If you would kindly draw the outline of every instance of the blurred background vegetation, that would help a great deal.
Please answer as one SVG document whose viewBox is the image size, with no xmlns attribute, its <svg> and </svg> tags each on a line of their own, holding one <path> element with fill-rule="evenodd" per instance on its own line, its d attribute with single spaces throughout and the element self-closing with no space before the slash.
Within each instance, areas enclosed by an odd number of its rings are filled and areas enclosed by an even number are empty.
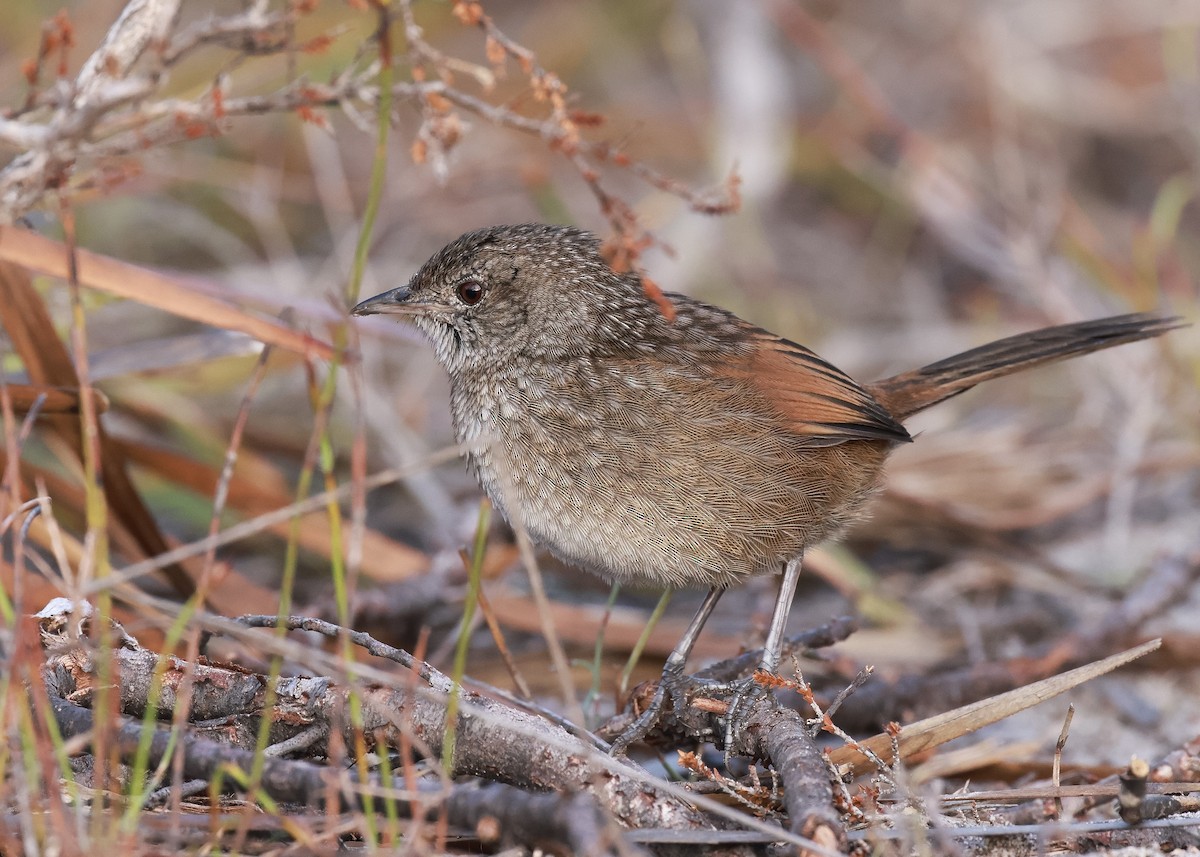
<svg viewBox="0 0 1200 857">
<path fill-rule="evenodd" d="M 1150 308 L 1196 318 L 1200 264 L 1200 3 L 1162 0 L 869 0 L 855 3 L 596 0 L 485 3 L 490 20 L 565 85 L 565 109 L 582 139 L 608 144 L 621 158 L 592 157 L 602 185 L 655 238 L 638 262 L 660 286 L 715 302 L 816 350 L 863 381 L 906 369 L 1021 329 Z M 996 383 L 919 418 L 917 443 L 898 452 L 878 511 L 843 547 L 816 555 L 796 625 L 858 609 L 871 627 L 846 644 L 853 657 L 896 669 L 1001 657 L 1087 622 L 1161 552 L 1195 550 L 1200 489 L 1200 340 L 1194 330 Z M 162 272 L 261 318 L 277 317 L 327 343 L 340 335 L 375 156 L 372 105 L 352 103 L 223 116 L 143 149 L 76 167 L 64 189 L 19 212 L 20 224 L 61 239 L 64 205 L 73 213 L 78 247 Z M 536 120 L 526 131 L 454 102 L 431 124 L 440 106 L 403 93 L 395 101 L 381 201 L 360 294 L 366 296 L 403 283 L 426 257 L 460 232 L 487 224 L 541 220 L 579 224 L 607 236 L 634 223 L 605 212 L 582 169 L 546 138 L 547 106 L 513 57 L 496 65 L 483 32 L 464 22 L 463 3 L 413 2 L 411 12 L 433 54 L 413 54 L 402 20 L 393 25 L 397 82 L 412 83 L 416 67 L 504 113 Z M 90 372 L 111 403 L 102 421 L 125 453 L 138 490 L 171 542 L 192 542 L 209 531 L 214 487 L 262 348 L 254 339 L 84 288 Z M 410 588 L 365 607 L 358 624 L 411 643 L 422 624 L 452 631 L 464 582 L 457 551 L 472 540 L 480 492 L 454 459 L 370 494 L 360 591 L 433 580 L 426 602 Z M 336 481 L 347 480 L 355 434 L 362 428 L 370 471 L 417 460 L 451 443 L 445 379 L 421 339 L 400 324 L 362 322 L 331 416 Z M 276 93 L 300 77 L 317 84 L 372 60 L 376 15 L 357 4 L 326 1 L 297 8 L 285 51 L 215 40 L 170 67 L 154 96 L 189 103 Z M 227 525 L 288 504 L 316 429 L 312 401 L 326 364 L 277 348 L 252 399 L 223 521 Z M 14 0 L 0 32 L 0 109 L 19 119 L 30 92 L 52 88 L 59 60 L 70 80 L 123 10 L 120 0 L 55 3 Z M 287 528 L 221 548 L 225 610 L 274 612 Z M 527 593 L 501 525 L 496 523 L 487 589 L 523 663 L 545 663 Z M 585 655 L 598 628 L 608 587 L 572 569 L 554 570 L 561 633 Z M 31 488 L 39 472 L 62 479 L 53 507 L 75 539 L 84 533 L 77 466 L 36 431 L 22 449 Z M 768 621 L 774 583 L 760 580 L 723 603 L 705 653 L 753 641 Z M 299 604 L 329 613 L 329 524 L 319 514 L 303 525 Z M 741 208 L 722 218 L 697 213 L 696 197 L 653 186 L 623 164 L 626 157 L 690 188 L 719 188 L 736 171 Z M 608 628 L 613 663 L 620 665 L 657 593 L 630 593 Z M 36 284 L 65 341 L 70 323 L 69 292 L 61 279 L 40 277 Z M 244 8 L 229 0 L 184 3 L 177 31 Z M 73 45 L 50 55 L 35 86 L 27 76 L 47 32 L 59 30 Z M 662 655 L 691 608 L 682 604 L 650 650 Z M 28 367 L 2 340 L 4 376 L 19 380 Z M 1175 607 L 1182 634 L 1198 634 L 1181 618 L 1198 608 L 1195 594 Z M 114 567 L 143 558 L 117 537 Z M 491 644 L 484 631 L 472 670 L 485 674 Z M 132 633 L 147 633 L 160 618 L 128 616 Z M 0 138 L 0 164 L 21 152 Z M 1189 727 L 1159 722 L 1175 740 Z"/>
</svg>

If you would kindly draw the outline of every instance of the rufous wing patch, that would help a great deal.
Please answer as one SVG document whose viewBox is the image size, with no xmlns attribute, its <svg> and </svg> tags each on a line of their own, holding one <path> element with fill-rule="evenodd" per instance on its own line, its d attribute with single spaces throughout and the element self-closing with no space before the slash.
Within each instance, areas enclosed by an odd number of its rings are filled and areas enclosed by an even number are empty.
<svg viewBox="0 0 1200 857">
<path fill-rule="evenodd" d="M 895 442 L 911 442 L 910 434 L 872 395 L 850 377 L 803 346 L 755 328 L 752 338 L 756 347 L 751 360 L 728 367 L 725 371 L 757 386 L 779 411 L 796 433 L 811 438 L 811 446 L 828 446 L 852 440 L 883 440 Z"/>
</svg>

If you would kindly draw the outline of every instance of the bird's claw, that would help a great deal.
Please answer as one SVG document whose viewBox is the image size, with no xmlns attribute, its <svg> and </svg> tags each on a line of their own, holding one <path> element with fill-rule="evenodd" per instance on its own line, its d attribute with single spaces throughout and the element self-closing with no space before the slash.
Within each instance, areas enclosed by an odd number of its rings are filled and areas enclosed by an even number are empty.
<svg viewBox="0 0 1200 857">
<path fill-rule="evenodd" d="M 629 747 L 646 736 L 660 721 L 668 694 L 675 711 L 682 711 L 686 703 L 686 690 L 681 667 L 668 662 L 665 667 L 651 702 L 625 731 L 613 741 L 609 753 L 614 756 L 626 755 Z"/>
</svg>

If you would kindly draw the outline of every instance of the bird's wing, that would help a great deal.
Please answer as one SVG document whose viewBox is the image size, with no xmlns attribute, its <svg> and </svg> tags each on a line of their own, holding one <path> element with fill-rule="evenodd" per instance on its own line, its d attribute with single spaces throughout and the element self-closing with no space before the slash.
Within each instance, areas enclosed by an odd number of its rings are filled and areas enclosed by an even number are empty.
<svg viewBox="0 0 1200 857">
<path fill-rule="evenodd" d="M 776 408 L 792 430 L 805 437 L 809 446 L 827 446 L 854 440 L 912 441 L 909 433 L 872 395 L 850 377 L 805 347 L 760 329 L 747 325 L 754 347 L 750 361 L 731 361 L 721 372 L 753 384 Z"/>
</svg>

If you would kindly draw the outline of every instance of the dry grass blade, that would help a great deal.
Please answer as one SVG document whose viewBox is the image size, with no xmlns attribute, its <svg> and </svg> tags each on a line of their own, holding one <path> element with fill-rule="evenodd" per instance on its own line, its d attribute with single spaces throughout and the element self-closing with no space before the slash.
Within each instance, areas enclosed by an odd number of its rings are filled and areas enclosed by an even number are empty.
<svg viewBox="0 0 1200 857">
<path fill-rule="evenodd" d="M 905 759 L 996 722 L 1061 694 L 1083 683 L 1100 676 L 1158 649 L 1162 645 L 1159 638 L 1070 671 L 917 722 L 901 728 L 897 740 L 901 759 Z M 857 776 L 872 771 L 876 766 L 858 747 L 846 745 L 829 754 L 829 761 Z M 863 747 L 889 763 L 893 758 L 893 736 L 887 733 L 882 733 L 859 743 Z"/>
<path fill-rule="evenodd" d="M 215 468 L 175 451 L 131 440 L 113 440 L 130 462 L 152 470 L 165 480 L 193 491 L 204 498 L 214 496 L 220 474 Z M 425 572 L 429 565 L 429 558 L 422 552 L 372 529 L 363 532 L 363 556 L 361 565 L 363 572 L 378 580 L 393 581 L 408 579 Z M 291 505 L 293 500 L 282 488 L 282 479 L 258 465 L 250 476 L 234 472 L 228 487 L 228 507 L 253 518 Z M 324 512 L 316 511 L 306 516 L 298 538 L 302 547 L 328 558 L 333 548 L 328 519 Z M 285 539 L 290 526 L 285 521 L 271 529 Z"/>
<path fill-rule="evenodd" d="M 323 359 L 332 358 L 333 348 L 329 344 L 275 322 L 250 315 L 222 301 L 191 289 L 178 278 L 80 249 L 76 251 L 81 285 L 219 328 L 245 333 L 262 342 L 295 352 Z M 68 278 L 68 250 L 63 244 L 30 231 L 0 224 L 0 258 L 29 270 L 64 279 Z"/>
<path fill-rule="evenodd" d="M 997 802 L 1010 803 L 1028 800 L 1044 800 L 1081 797 L 1096 798 L 1116 798 L 1120 790 L 1120 783 L 1088 783 L 1083 785 L 1052 786 L 1033 786 L 1005 789 L 962 792 L 944 796 L 943 800 L 948 804 L 964 804 L 974 802 Z M 1148 784 L 1148 792 L 1155 794 L 1188 794 L 1200 791 L 1200 783 L 1171 783 L 1153 782 Z"/>
<path fill-rule="evenodd" d="M 78 388 L 79 382 L 71 357 L 58 335 L 41 299 L 34 289 L 27 272 L 14 265 L 0 263 L 0 302 L 7 310 L 0 319 L 33 382 L 37 384 Z M 133 537 L 141 552 L 149 558 L 169 549 L 166 540 L 130 478 L 124 458 L 108 439 L 102 425 L 98 425 L 103 491 L 114 520 L 120 522 Z M 79 419 L 61 414 L 42 421 L 77 457 L 82 455 L 83 434 Z M 178 592 L 186 597 L 194 591 L 192 579 L 181 565 L 171 564 L 163 568 L 164 573 Z M 66 255 L 59 258 L 65 269 Z"/>
<path fill-rule="evenodd" d="M 35 409 L 40 414 L 79 414 L 81 407 L 81 398 L 78 388 L 53 387 L 25 384 L 6 384 L 15 414 L 24 415 Z M 93 389 L 92 394 L 95 399 L 97 413 L 103 413 L 108 409 L 109 403 L 107 397 L 97 390 Z"/>
<path fill-rule="evenodd" d="M 604 623 L 605 608 L 601 606 L 579 606 L 556 602 L 550 606 L 551 619 L 559 636 L 564 642 L 584 646 L 594 645 L 598 628 Z M 515 630 L 536 634 L 542 627 L 532 598 L 507 592 L 501 592 L 488 596 L 499 623 Z M 605 647 L 610 651 L 626 652 L 631 650 L 645 629 L 646 611 L 633 608 L 615 608 L 604 628 Z M 687 625 L 682 619 L 663 618 L 655 628 L 645 646 L 645 653 L 666 658 Z M 736 637 L 711 634 L 698 640 L 694 649 L 697 658 L 719 657 L 739 650 L 742 642 Z"/>
</svg>

